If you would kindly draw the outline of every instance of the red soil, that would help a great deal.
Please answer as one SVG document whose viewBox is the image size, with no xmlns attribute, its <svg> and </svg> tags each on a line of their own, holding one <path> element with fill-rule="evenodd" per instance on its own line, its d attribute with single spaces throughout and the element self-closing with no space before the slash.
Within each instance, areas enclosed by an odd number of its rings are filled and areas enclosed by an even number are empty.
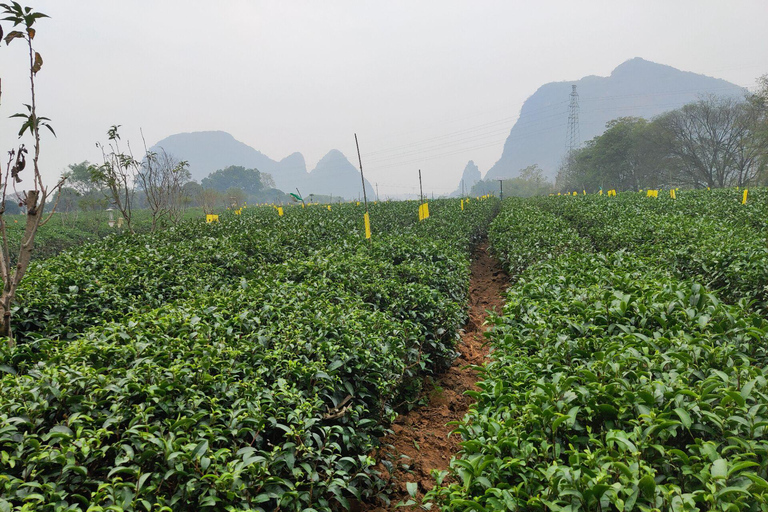
<svg viewBox="0 0 768 512">
<path fill-rule="evenodd" d="M 382 439 L 382 453 L 389 452 L 389 460 L 394 464 L 394 473 L 390 475 L 382 466 L 382 473 L 390 482 L 390 504 L 364 504 L 354 508 L 361 511 L 380 512 L 395 510 L 397 504 L 410 498 L 406 489 L 406 482 L 417 482 L 419 498 L 435 484 L 430 471 L 447 469 L 450 461 L 460 448 L 460 439 L 458 435 L 451 435 L 452 428 L 447 423 L 461 420 L 474 401 L 463 393 L 468 390 L 477 390 L 478 372 L 470 366 L 483 364 L 489 352 L 483 336 L 486 310 L 494 310 L 500 312 L 503 305 L 502 295 L 508 283 L 508 277 L 497 261 L 488 255 L 486 243 L 476 248 L 471 269 L 469 318 L 457 349 L 461 354 L 449 369 L 430 385 L 425 386 L 424 398 L 428 400 L 428 405 L 418 407 L 406 414 L 399 416 L 392 426 L 393 433 Z M 416 507 L 401 507 L 396 510 L 417 510 Z M 400 465 L 408 465 L 407 470 Z"/>
</svg>

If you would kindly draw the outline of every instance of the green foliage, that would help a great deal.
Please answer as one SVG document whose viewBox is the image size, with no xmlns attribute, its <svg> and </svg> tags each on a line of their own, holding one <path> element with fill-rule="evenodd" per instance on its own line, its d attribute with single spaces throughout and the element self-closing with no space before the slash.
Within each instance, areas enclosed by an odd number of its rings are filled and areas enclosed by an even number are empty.
<svg viewBox="0 0 768 512">
<path fill-rule="evenodd" d="M 768 335 L 768 322 L 744 300 L 729 306 L 714 292 L 669 265 L 664 255 L 675 244 L 698 244 L 697 236 L 714 227 L 705 217 L 719 217 L 726 230 L 742 224 L 761 233 L 763 202 L 756 201 L 755 210 L 731 208 L 724 193 L 721 202 L 699 200 L 699 193 L 677 201 L 707 214 L 672 215 L 681 204 L 629 195 L 616 198 L 579 196 L 541 199 L 535 202 L 561 214 L 579 230 L 588 234 L 622 232 L 614 237 L 593 236 L 590 244 L 562 219 L 528 202 L 510 201 L 491 227 L 491 239 L 511 270 L 520 272 L 518 281 L 509 291 L 503 313 L 490 319 L 494 359 L 485 366 L 479 392 L 470 393 L 478 402 L 456 429 L 463 439 L 460 457 L 452 462 L 449 474 L 438 474 L 438 485 L 426 498 L 447 510 L 765 510 L 768 499 L 768 432 L 768 353 L 764 341 Z M 702 229 L 688 239 L 686 219 L 699 221 Z M 604 241 L 618 242 L 626 235 L 622 248 L 604 246 Z M 737 237 L 730 237 L 736 253 L 741 249 Z M 670 222 L 659 221 L 663 211 L 671 215 Z"/>
<path fill-rule="evenodd" d="M 211 188 L 221 192 L 225 192 L 231 188 L 238 189 L 250 195 L 258 195 L 263 189 L 261 174 L 257 169 L 247 169 L 241 166 L 229 166 L 229 167 L 215 171 L 201 181 L 201 185 L 205 188 Z"/>
<path fill-rule="evenodd" d="M 765 237 L 768 232 L 768 189 L 750 189 L 747 204 L 741 204 L 742 192 L 734 189 L 708 191 L 678 191 L 676 200 L 670 199 L 668 191 L 656 199 L 648 198 L 643 194 L 621 194 L 613 199 L 604 196 L 556 197 L 542 198 L 538 200 L 543 207 L 561 216 L 599 249 L 608 252 L 625 249 L 647 256 L 674 269 L 680 277 L 699 279 L 730 303 L 738 300 L 757 301 L 755 306 L 765 310 L 768 300 L 768 248 L 765 243 Z"/>
<path fill-rule="evenodd" d="M 575 153 L 569 165 L 562 169 L 557 181 L 558 188 L 565 191 L 584 190 L 595 192 L 600 189 L 637 190 L 642 187 L 656 188 L 666 178 L 657 171 L 663 166 L 663 157 L 653 145 L 653 138 L 658 129 L 643 118 L 625 117 L 608 122 L 604 133 L 587 142 L 584 148 Z"/>
<path fill-rule="evenodd" d="M 620 191 L 676 186 L 694 188 L 738 186 L 753 186 L 764 182 L 768 155 L 768 141 L 765 137 L 765 94 L 759 90 L 743 100 L 727 97 L 708 96 L 661 115 L 649 122 L 638 118 L 620 118 L 609 122 L 604 133 L 587 142 L 583 148 L 570 155 L 558 174 L 557 186 L 561 191 L 581 190 L 616 189 Z"/>
<path fill-rule="evenodd" d="M 538 165 L 534 164 L 519 171 L 519 176 L 509 179 L 504 179 L 502 184 L 504 197 L 530 197 L 538 195 L 545 195 L 551 192 L 553 188 L 553 184 L 546 179 Z M 489 194 L 499 195 L 500 191 L 499 180 L 481 180 L 473 186 L 468 195 L 471 197 Z"/>
<path fill-rule="evenodd" d="M 222 214 L 219 223 L 190 222 L 157 234 L 111 237 L 39 263 L 34 279 L 25 284 L 17 314 L 24 319 L 18 329 L 23 341 L 14 349 L 0 350 L 0 507 L 45 510 L 86 510 L 91 506 L 120 510 L 276 510 L 331 510 L 349 507 L 349 500 L 373 496 L 383 487 L 370 456 L 396 408 L 409 408 L 424 376 L 446 366 L 454 355 L 453 346 L 466 314 L 470 248 L 483 234 L 499 201 L 474 201 L 462 212 L 456 199 L 431 202 L 431 218 L 418 223 L 416 202 L 370 205 L 373 244 L 362 237 L 362 208 L 351 204 L 322 207 L 288 207 L 281 218 L 273 208 L 245 208 L 240 215 Z"/>
</svg>

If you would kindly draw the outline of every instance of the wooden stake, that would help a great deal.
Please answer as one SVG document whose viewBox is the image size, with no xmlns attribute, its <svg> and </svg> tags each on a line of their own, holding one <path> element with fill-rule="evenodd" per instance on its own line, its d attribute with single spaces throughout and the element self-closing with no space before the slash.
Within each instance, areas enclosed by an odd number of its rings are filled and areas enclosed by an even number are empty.
<svg viewBox="0 0 768 512">
<path fill-rule="evenodd" d="M 361 175 L 361 181 L 362 185 L 364 202 L 365 206 L 365 213 L 366 227 L 369 223 L 369 218 L 367 198 L 363 169 L 359 147 L 358 138 L 355 132 L 355 139 L 360 169 Z M 368 229 L 366 234 L 369 235 L 369 227 Z M 372 240 L 369 236 L 369 240 L 371 240 L 372 245 Z"/>
</svg>

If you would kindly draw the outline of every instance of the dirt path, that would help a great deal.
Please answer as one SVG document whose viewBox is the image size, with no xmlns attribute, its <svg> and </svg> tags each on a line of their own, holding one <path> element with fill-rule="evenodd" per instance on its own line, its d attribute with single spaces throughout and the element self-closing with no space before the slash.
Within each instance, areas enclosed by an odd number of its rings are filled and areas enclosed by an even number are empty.
<svg viewBox="0 0 768 512">
<path fill-rule="evenodd" d="M 488 347 L 484 345 L 483 333 L 486 310 L 500 311 L 503 304 L 502 294 L 508 284 L 508 277 L 498 262 L 487 254 L 487 244 L 482 244 L 475 250 L 471 270 L 469 316 L 462 338 L 457 348 L 461 354 L 447 371 L 425 390 L 425 395 L 429 397 L 428 405 L 419 407 L 405 415 L 401 415 L 392 426 L 393 434 L 382 440 L 384 446 L 391 445 L 389 451 L 395 470 L 391 478 L 392 495 L 390 505 L 363 506 L 359 511 L 382 512 L 396 509 L 396 503 L 410 499 L 406 489 L 406 482 L 418 482 L 419 496 L 433 487 L 434 482 L 430 471 L 434 469 L 447 469 L 451 458 L 458 452 L 460 438 L 456 435 L 448 437 L 453 427 L 446 426 L 448 422 L 462 420 L 473 400 L 463 393 L 468 390 L 477 389 L 475 385 L 479 378 L 477 372 L 467 365 L 482 365 L 488 353 Z M 400 511 L 418 509 L 399 507 Z M 399 468 L 405 463 L 409 469 Z"/>
</svg>

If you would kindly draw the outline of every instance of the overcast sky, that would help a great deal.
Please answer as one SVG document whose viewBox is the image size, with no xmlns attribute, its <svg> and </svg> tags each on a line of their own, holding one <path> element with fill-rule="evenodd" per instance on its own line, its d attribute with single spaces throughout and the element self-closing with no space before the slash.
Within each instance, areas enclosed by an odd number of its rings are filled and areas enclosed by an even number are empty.
<svg viewBox="0 0 768 512">
<path fill-rule="evenodd" d="M 418 191 L 417 169 L 422 169 L 426 189 L 438 194 L 453 191 L 468 160 L 473 159 L 484 173 L 500 157 L 504 141 L 525 99 L 544 83 L 607 74 L 625 60 L 638 57 L 752 87 L 757 76 L 768 73 L 768 46 L 765 39 L 768 1 L 500 1 L 336 1 L 330 2 L 153 0 L 32 0 L 23 3 L 52 16 L 39 24 L 35 45 L 44 58 L 37 89 L 40 115 L 50 117 L 58 136 L 43 135 L 41 163 L 46 179 L 53 180 L 72 162 L 101 160 L 94 142 L 105 140 L 107 128 L 116 123 L 135 149 L 141 149 L 140 127 L 149 146 L 173 133 L 220 129 L 278 161 L 296 150 L 304 154 L 309 170 L 331 149 L 338 149 L 357 165 L 353 133 L 358 133 L 366 178 L 380 186 L 382 196 Z M 0 107 L 0 142 L 4 154 L 16 141 L 17 121 L 6 119 L 29 100 L 21 44 L 0 49 L 0 76 L 4 90 Z"/>
</svg>

